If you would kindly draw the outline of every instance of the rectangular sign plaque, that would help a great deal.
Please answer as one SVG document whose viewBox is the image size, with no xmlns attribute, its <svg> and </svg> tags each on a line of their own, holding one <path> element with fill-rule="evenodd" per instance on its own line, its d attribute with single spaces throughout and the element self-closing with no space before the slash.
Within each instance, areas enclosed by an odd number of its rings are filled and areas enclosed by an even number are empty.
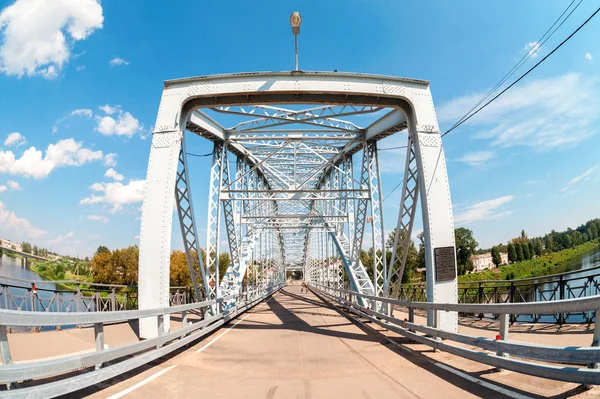
<svg viewBox="0 0 600 399">
<path fill-rule="evenodd" d="M 453 246 L 448 247 L 439 247 L 434 249 L 435 266 L 436 278 L 436 282 L 455 280 L 456 276 L 455 251 Z"/>
</svg>

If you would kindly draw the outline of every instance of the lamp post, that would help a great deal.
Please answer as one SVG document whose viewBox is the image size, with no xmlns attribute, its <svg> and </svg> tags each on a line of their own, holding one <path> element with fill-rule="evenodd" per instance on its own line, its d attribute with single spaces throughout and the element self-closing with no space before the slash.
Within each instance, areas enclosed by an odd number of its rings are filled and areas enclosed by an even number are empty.
<svg viewBox="0 0 600 399">
<path fill-rule="evenodd" d="M 297 71 L 299 70 L 298 65 L 298 35 L 300 32 L 300 27 L 302 20 L 301 16 L 299 12 L 293 12 L 290 17 L 290 23 L 292 27 L 292 32 L 294 36 L 295 44 L 295 70 Z"/>
</svg>

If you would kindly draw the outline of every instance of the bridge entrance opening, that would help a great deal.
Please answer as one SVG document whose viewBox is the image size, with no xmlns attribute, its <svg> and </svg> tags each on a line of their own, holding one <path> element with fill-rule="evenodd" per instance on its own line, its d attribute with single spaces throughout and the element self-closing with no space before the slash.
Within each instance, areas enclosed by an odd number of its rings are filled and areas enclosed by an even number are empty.
<svg viewBox="0 0 600 399">
<path fill-rule="evenodd" d="M 235 296 L 248 287 L 262 290 L 285 281 L 284 264 L 298 265 L 306 281 L 340 289 L 345 287 L 370 297 L 397 297 L 420 195 L 425 238 L 429 301 L 457 303 L 456 266 L 451 204 L 443 149 L 428 82 L 382 76 L 332 73 L 283 72 L 210 76 L 166 82 L 152 143 L 142 215 L 139 276 L 140 309 L 167 305 L 170 232 L 174 192 L 182 234 L 197 298 L 213 299 Z M 382 180 L 378 154 L 379 140 L 400 133 L 406 137 L 406 159 L 398 159 L 396 167 L 404 173 L 397 229 L 392 243 L 388 244 L 383 215 Z M 194 178 L 188 167 L 186 140 L 192 140 L 199 136 L 213 142 L 207 214 L 194 210 L 190 186 Z M 232 262 L 223 276 L 219 275 L 218 261 L 222 236 L 227 241 Z M 436 319 L 429 314 L 429 323 L 450 330 L 456 330 L 456 313 L 449 312 Z M 140 326 L 141 336 L 148 337 L 158 334 L 156 323 L 149 319 Z M 206 225 L 205 255 L 201 257 L 198 222 Z M 385 310 L 376 298 L 361 298 L 362 305 Z M 362 250 L 371 251 L 372 263 L 366 266 L 361 260 Z M 389 248 L 393 254 L 390 260 L 385 254 Z M 234 306 L 232 299 L 223 306 Z"/>
</svg>

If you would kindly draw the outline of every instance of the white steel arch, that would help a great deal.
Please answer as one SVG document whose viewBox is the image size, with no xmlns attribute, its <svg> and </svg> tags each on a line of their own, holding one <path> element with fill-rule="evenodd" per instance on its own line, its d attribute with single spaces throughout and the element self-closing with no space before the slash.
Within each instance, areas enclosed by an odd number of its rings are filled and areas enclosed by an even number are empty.
<svg viewBox="0 0 600 399">
<path fill-rule="evenodd" d="M 173 202 L 175 198 L 189 264 L 197 295 L 203 293 L 211 299 L 239 293 L 243 279 L 258 288 L 283 281 L 285 267 L 303 269 L 305 279 L 341 288 L 346 277 L 351 288 L 365 294 L 382 297 L 396 294 L 400 284 L 419 194 L 421 199 L 426 250 L 428 302 L 457 303 L 456 263 L 452 209 L 443 148 L 428 81 L 372 75 L 293 71 L 289 72 L 219 75 L 167 81 L 162 95 L 150 152 L 140 233 L 139 300 L 140 309 L 168 306 L 169 260 Z M 392 262 L 388 267 L 385 252 L 385 235 L 377 143 L 380 139 L 408 129 L 408 152 L 397 233 L 392 250 Z M 204 260 L 198 256 L 200 249 L 189 187 L 190 177 L 186 167 L 184 135 L 187 130 L 214 142 L 208 210 L 206 253 Z M 218 272 L 219 232 L 224 226 L 233 260 L 222 280 Z M 371 270 L 359 261 L 366 224 L 371 228 L 374 265 Z M 455 331 L 457 324 L 456 313 L 441 313 L 438 321 L 428 317 L 428 324 Z M 146 338 L 158 335 L 157 321 L 146 319 L 140 322 L 140 335 Z M 363 159 L 354 175 L 352 155 L 361 151 Z M 364 127 L 357 118 L 368 115 L 373 121 Z M 229 124 L 216 122 L 223 117 Z M 225 224 L 220 223 L 221 208 Z"/>
</svg>

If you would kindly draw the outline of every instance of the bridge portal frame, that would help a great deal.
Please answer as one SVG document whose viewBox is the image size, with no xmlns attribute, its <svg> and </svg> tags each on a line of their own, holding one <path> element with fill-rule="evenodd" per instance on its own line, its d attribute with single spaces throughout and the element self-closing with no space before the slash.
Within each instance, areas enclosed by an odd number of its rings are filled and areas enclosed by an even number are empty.
<svg viewBox="0 0 600 399">
<path fill-rule="evenodd" d="M 207 76 L 167 81 L 164 88 L 152 140 L 141 219 L 139 272 L 139 307 L 145 309 L 168 306 L 169 266 L 173 204 L 179 158 L 183 136 L 189 120 L 200 128 L 201 134 L 212 140 L 225 143 L 225 149 L 236 151 L 235 144 L 228 143 L 228 133 L 207 119 L 194 120 L 193 111 L 202 107 L 217 106 L 274 104 L 304 104 L 367 105 L 391 107 L 395 109 L 362 132 L 360 142 L 353 142 L 342 156 L 358 151 L 358 146 L 368 147 L 390 129 L 396 129 L 402 124 L 408 128 L 410 150 L 407 154 L 415 156 L 407 164 L 400 210 L 405 209 L 405 202 L 414 201 L 408 206 L 411 221 L 397 225 L 406 231 L 406 237 L 411 237 L 417 197 L 415 191 L 415 184 L 421 197 L 427 272 L 427 301 L 433 302 L 457 303 L 456 256 L 453 250 L 454 278 L 440 281 L 436 275 L 434 249 L 439 248 L 455 248 L 452 209 L 447 172 L 442 142 L 428 81 L 364 74 L 292 71 L 285 72 L 251 73 Z M 432 314 L 428 314 L 428 324 L 450 331 L 457 330 L 457 314 L 448 311 L 434 320 Z M 395 273 L 384 270 L 384 282 L 378 275 L 375 282 L 377 294 L 387 295 Z M 140 337 L 149 338 L 160 334 L 155 320 L 147 319 L 140 322 Z M 394 258 L 401 259 L 403 269 L 409 241 L 397 236 L 392 250 Z M 335 234 L 330 233 L 333 243 L 340 252 L 346 247 L 354 252 L 358 250 L 349 244 L 337 242 Z M 367 164 L 373 165 L 377 155 L 376 146 L 374 156 L 367 157 Z M 201 273 L 192 274 L 206 276 L 208 272 L 200 259 Z M 377 182 L 377 200 L 381 201 L 379 182 Z M 376 222 L 383 224 L 383 214 L 379 215 Z M 354 215 L 353 223 L 364 222 Z M 377 168 L 371 170 L 371 175 L 379 172 Z M 414 176 L 415 162 L 418 174 Z M 238 156 L 245 153 L 237 149 Z M 198 246 L 197 240 L 190 247 Z M 372 196 L 374 186 L 369 187 Z M 165 331 L 169 324 L 165 319 Z"/>
</svg>

